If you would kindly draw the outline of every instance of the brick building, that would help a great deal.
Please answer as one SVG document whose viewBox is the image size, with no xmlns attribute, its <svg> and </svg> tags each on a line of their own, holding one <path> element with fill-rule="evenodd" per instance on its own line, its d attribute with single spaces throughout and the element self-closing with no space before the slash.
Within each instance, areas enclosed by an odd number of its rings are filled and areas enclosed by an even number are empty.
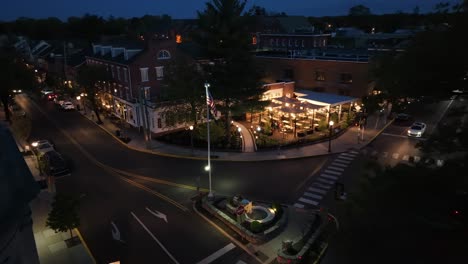
<svg viewBox="0 0 468 264">
<path fill-rule="evenodd" d="M 174 40 L 165 38 L 154 38 L 146 41 L 131 42 L 125 41 L 113 41 L 93 44 L 92 50 L 86 57 L 87 64 L 92 65 L 103 65 L 110 73 L 113 79 L 111 82 L 101 84 L 102 94 L 101 98 L 102 102 L 113 114 L 135 127 L 150 127 L 152 132 L 157 133 L 163 128 L 161 117 L 156 112 L 153 105 L 160 100 L 161 94 L 163 89 L 162 82 L 164 75 L 164 68 L 170 61 L 176 51 L 176 43 Z M 143 111 L 145 104 L 148 111 Z"/>
<path fill-rule="evenodd" d="M 346 56 L 342 55 L 330 56 L 333 54 L 324 52 L 313 56 L 274 56 L 261 54 L 257 55 L 257 60 L 264 65 L 266 76 L 263 81 L 266 83 L 274 83 L 280 81 L 294 81 L 297 89 L 303 89 L 315 91 L 355 97 L 359 98 L 369 94 L 373 88 L 373 84 L 370 79 L 368 57 L 358 55 Z"/>
</svg>

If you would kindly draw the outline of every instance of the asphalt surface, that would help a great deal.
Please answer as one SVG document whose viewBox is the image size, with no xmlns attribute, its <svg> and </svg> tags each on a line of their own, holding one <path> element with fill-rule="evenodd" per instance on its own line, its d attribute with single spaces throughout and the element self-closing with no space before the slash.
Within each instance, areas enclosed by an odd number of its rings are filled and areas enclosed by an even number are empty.
<svg viewBox="0 0 468 264">
<path fill-rule="evenodd" d="M 423 155 L 416 145 L 419 141 L 427 139 L 436 127 L 439 121 L 443 120 L 443 116 L 448 108 L 456 104 L 458 101 L 446 100 L 441 102 L 415 104 L 409 107 L 408 112 L 413 118 L 407 122 L 395 123 L 386 128 L 373 142 L 360 151 L 360 155 L 352 163 L 344 173 L 341 180 L 345 185 L 346 192 L 352 195 L 354 187 L 359 184 L 357 180 L 361 174 L 366 160 L 370 158 L 375 159 L 383 166 L 393 166 L 401 162 L 407 162 L 410 157 L 419 157 L 421 162 L 425 161 Z M 347 247 L 344 245 L 339 245 L 340 241 L 332 241 L 321 263 L 323 264 L 346 263 L 351 263 L 339 248 Z M 415 121 L 426 123 L 428 127 L 425 133 L 421 138 L 409 137 L 406 135 L 409 126 Z M 333 195 L 329 195 L 326 206 L 331 212 L 336 213 L 336 206 L 339 202 L 334 199 Z"/>
<path fill-rule="evenodd" d="M 59 111 L 52 102 L 41 101 L 36 104 L 24 97 L 21 104 L 33 121 L 32 139 L 50 139 L 59 151 L 72 165 L 72 175 L 56 180 L 57 192 L 72 193 L 81 196 L 81 220 L 80 231 L 99 264 L 119 260 L 123 263 L 144 263 L 151 259 L 156 263 L 193 263 L 203 259 L 229 244 L 230 240 L 192 211 L 190 198 L 197 194 L 194 189 L 178 185 L 196 186 L 198 176 L 202 187 L 208 188 L 208 176 L 203 170 L 206 161 L 171 158 L 131 150 L 122 145 L 93 123 L 76 112 L 67 112 Z M 255 162 L 238 162 L 212 161 L 213 190 L 220 194 L 241 194 L 253 200 L 264 200 L 291 203 L 294 199 L 296 190 L 327 157 L 319 157 L 294 160 L 286 160 Z M 237 247 L 225 254 L 226 261 L 221 257 L 216 261 L 222 263 L 235 263 L 235 259 L 247 259 L 241 248 Z M 175 184 L 169 185 L 117 173 L 115 169 L 158 180 L 164 180 Z M 166 215 L 168 222 L 154 215 L 160 213 Z M 117 232 L 111 223 L 118 228 Z"/>
</svg>

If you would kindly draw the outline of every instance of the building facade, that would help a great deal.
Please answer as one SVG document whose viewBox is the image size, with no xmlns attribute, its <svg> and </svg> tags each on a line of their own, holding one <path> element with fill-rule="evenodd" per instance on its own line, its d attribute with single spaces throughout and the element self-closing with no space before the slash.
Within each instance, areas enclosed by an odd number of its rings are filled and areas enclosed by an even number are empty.
<svg viewBox="0 0 468 264">
<path fill-rule="evenodd" d="M 368 61 L 359 61 L 348 59 L 340 59 L 336 57 L 325 58 L 303 57 L 260 56 L 256 59 L 265 66 L 266 77 L 264 79 L 264 83 L 274 83 L 280 81 L 294 81 L 297 88 L 340 95 L 356 97 L 359 98 L 367 95 L 373 90 L 373 83 L 370 79 L 369 74 L 369 65 Z"/>
</svg>

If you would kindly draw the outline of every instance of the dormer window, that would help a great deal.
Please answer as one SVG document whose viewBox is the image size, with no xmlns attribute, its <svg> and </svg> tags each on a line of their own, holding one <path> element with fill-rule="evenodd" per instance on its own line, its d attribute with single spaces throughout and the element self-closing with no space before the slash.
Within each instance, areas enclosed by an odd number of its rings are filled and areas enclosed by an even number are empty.
<svg viewBox="0 0 468 264">
<path fill-rule="evenodd" d="M 170 59 L 171 57 L 170 52 L 166 50 L 160 50 L 158 53 L 157 59 Z"/>
</svg>

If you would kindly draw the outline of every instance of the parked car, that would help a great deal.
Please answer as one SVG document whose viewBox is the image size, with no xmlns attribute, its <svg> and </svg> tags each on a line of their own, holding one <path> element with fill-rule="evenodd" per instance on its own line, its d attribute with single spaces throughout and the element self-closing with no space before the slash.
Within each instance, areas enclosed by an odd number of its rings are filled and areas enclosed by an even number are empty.
<svg viewBox="0 0 468 264">
<path fill-rule="evenodd" d="M 51 151 L 55 151 L 53 145 L 48 142 L 43 142 L 45 143 L 39 144 L 36 148 L 35 146 L 36 151 L 40 154 L 44 154 Z"/>
<path fill-rule="evenodd" d="M 63 110 L 75 110 L 75 106 L 70 101 L 66 101 L 61 105 Z"/>
<path fill-rule="evenodd" d="M 61 96 L 58 96 L 54 98 L 54 103 L 60 106 L 65 102 L 65 97 Z"/>
<path fill-rule="evenodd" d="M 57 95 L 59 94 L 54 93 L 50 93 L 48 94 L 47 95 L 47 99 L 48 101 L 52 101 L 59 96 Z"/>
<path fill-rule="evenodd" d="M 71 173 L 70 172 L 70 171 L 66 161 L 65 160 L 58 152 L 54 151 L 50 151 L 40 156 L 39 160 L 43 163 L 43 167 L 45 171 L 46 174 L 53 176 L 64 176 Z"/>
<path fill-rule="evenodd" d="M 13 93 L 16 94 L 21 94 L 22 92 L 22 90 L 20 89 L 16 90 L 12 90 Z"/>
<path fill-rule="evenodd" d="M 49 89 L 51 88 L 46 88 L 42 90 L 41 89 L 41 94 L 46 95 L 54 92 L 53 91 L 53 90 Z"/>
<path fill-rule="evenodd" d="M 424 133 L 426 129 L 426 124 L 421 122 L 416 122 L 411 125 L 412 126 L 408 129 L 407 134 L 408 132 L 408 136 L 421 137 Z"/>
</svg>

